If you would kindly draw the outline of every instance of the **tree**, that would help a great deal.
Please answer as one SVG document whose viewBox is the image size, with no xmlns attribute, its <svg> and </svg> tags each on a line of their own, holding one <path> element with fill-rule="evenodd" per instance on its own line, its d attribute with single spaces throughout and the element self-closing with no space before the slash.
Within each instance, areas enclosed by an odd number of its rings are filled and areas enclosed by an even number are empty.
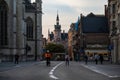
<svg viewBox="0 0 120 80">
<path fill-rule="evenodd" d="M 61 44 L 48 43 L 50 44 L 46 45 L 45 49 L 50 51 L 51 52 L 57 53 L 61 53 L 65 52 L 65 49 L 63 45 Z"/>
</svg>

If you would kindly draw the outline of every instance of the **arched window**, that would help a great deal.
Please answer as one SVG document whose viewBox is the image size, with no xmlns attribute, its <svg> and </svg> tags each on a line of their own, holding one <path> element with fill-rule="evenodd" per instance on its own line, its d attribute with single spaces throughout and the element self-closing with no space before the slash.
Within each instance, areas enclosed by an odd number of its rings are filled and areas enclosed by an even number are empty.
<svg viewBox="0 0 120 80">
<path fill-rule="evenodd" d="M 33 22 L 31 18 L 29 16 L 26 20 L 26 31 L 27 39 L 29 40 L 33 39 Z"/>
<path fill-rule="evenodd" d="M 8 45 L 8 39 L 7 26 L 7 19 L 8 21 L 7 17 L 8 11 L 6 10 L 8 10 L 6 2 L 3 0 L 1 1 L 0 2 L 0 46 L 2 46 L 2 47 L 6 45 Z"/>
</svg>

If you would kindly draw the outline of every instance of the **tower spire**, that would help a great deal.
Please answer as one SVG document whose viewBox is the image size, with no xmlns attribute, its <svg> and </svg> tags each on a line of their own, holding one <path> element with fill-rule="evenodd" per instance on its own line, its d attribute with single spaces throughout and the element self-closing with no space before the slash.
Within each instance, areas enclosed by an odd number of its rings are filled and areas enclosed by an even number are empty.
<svg viewBox="0 0 120 80">
<path fill-rule="evenodd" d="M 56 23 L 59 24 L 59 16 L 58 11 L 57 9 L 57 14 Z"/>
</svg>

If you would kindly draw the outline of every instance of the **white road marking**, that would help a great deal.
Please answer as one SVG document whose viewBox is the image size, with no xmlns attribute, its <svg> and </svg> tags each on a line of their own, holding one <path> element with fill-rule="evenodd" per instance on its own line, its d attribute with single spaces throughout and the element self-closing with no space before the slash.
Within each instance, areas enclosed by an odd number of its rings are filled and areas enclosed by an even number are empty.
<svg viewBox="0 0 120 80">
<path fill-rule="evenodd" d="M 102 74 L 111 78 L 116 78 L 120 76 L 116 75 L 110 75 L 102 71 L 96 69 L 96 67 L 92 66 L 90 67 L 86 65 L 82 64 L 81 65 L 95 72 Z"/>
<path fill-rule="evenodd" d="M 49 73 L 49 77 L 50 77 L 56 80 L 56 79 L 60 79 L 59 78 L 53 75 L 53 73 L 57 67 L 61 65 L 63 62 L 62 62 L 58 64 L 54 67 L 52 69 Z"/>
</svg>

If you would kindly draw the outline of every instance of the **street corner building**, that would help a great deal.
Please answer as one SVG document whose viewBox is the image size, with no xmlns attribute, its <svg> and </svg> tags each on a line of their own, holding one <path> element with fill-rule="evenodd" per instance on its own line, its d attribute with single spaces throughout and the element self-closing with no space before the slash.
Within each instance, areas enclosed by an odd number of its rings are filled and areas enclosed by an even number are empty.
<svg viewBox="0 0 120 80">
<path fill-rule="evenodd" d="M 81 14 L 80 16 L 81 16 L 76 23 L 72 23 L 68 32 L 68 45 L 69 51 L 72 57 L 75 58 L 79 56 L 79 52 L 89 52 L 94 53 L 96 52 L 101 54 L 100 52 L 104 53 L 106 55 L 112 59 L 111 62 L 119 64 L 120 62 L 120 0 L 108 0 L 108 5 L 105 5 L 105 11 L 104 9 L 105 14 L 100 15 L 91 13 L 86 16 L 85 16 Z"/>
<path fill-rule="evenodd" d="M 14 55 L 17 54 L 20 56 L 20 60 L 25 60 L 25 58 L 30 59 L 34 59 L 35 56 L 39 57 L 41 53 L 42 45 L 42 1 L 40 0 L 36 0 L 36 2 L 32 3 L 31 4 L 31 0 L 0 0 L 0 60 L 3 61 L 13 61 L 14 59 Z"/>
<path fill-rule="evenodd" d="M 110 38 L 110 43 L 111 41 L 110 46 L 112 46 L 114 47 L 110 50 L 112 58 L 113 63 L 120 63 L 120 0 L 108 0 L 108 12 L 109 10 L 108 16 L 109 20 L 110 32 L 109 36 Z"/>
</svg>

